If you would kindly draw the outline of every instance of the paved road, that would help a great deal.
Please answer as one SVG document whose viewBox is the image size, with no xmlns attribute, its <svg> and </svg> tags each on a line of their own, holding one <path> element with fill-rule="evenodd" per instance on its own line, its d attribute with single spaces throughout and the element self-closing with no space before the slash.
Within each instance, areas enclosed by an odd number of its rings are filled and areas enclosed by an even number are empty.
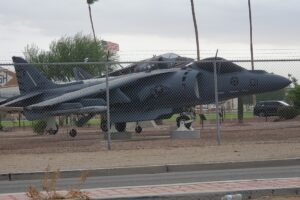
<svg viewBox="0 0 300 200">
<path fill-rule="evenodd" d="M 285 178 L 300 177 L 300 165 L 295 166 L 278 167 L 258 168 L 241 169 L 221 170 L 214 170 L 202 171 L 167 173 L 160 174 L 138 175 L 109 176 L 97 177 L 90 177 L 83 186 L 82 188 L 95 188 L 114 187 L 131 186 L 154 185 L 163 184 L 186 183 L 199 182 L 218 181 L 235 180 L 254 179 L 277 178 Z M 0 181 L 0 193 L 25 192 L 27 187 L 31 185 L 35 186 L 39 188 L 41 184 L 41 180 L 26 180 L 22 181 Z M 68 189 L 78 183 L 77 179 L 72 178 L 68 179 L 60 179 L 57 186 L 57 190 Z"/>
</svg>

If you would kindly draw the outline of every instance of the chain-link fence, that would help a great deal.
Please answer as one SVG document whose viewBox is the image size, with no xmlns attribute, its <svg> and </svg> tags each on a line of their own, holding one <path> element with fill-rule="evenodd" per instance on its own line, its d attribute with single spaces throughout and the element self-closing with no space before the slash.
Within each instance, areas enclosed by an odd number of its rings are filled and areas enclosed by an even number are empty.
<svg viewBox="0 0 300 200">
<path fill-rule="evenodd" d="M 300 60 L 295 59 L 267 60 L 255 60 L 254 65 L 254 70 L 251 70 L 251 60 L 225 60 L 221 58 L 209 58 L 196 63 L 191 59 L 180 57 L 158 58 L 136 62 L 110 62 L 76 63 L 56 63 L 28 64 L 24 59 L 13 57 L 14 64 L 0 64 L 3 68 L 0 75 L 1 87 L 0 91 L 1 101 L 1 130 L 9 130 L 13 127 L 33 128 L 35 132 L 52 134 L 66 130 L 72 137 L 76 136 L 78 127 L 89 127 L 106 132 L 133 132 L 140 135 L 142 131 L 158 133 L 164 130 L 175 129 L 182 124 L 189 130 L 192 126 L 195 130 L 215 126 L 216 119 L 223 123 L 238 122 L 238 117 L 246 121 L 261 121 L 259 117 L 277 116 L 279 107 L 286 106 L 285 102 L 293 105 L 298 99 L 289 93 L 296 88 L 290 83 L 300 78 Z M 259 102 L 268 101 L 271 105 L 263 105 L 259 108 L 253 107 Z"/>
</svg>

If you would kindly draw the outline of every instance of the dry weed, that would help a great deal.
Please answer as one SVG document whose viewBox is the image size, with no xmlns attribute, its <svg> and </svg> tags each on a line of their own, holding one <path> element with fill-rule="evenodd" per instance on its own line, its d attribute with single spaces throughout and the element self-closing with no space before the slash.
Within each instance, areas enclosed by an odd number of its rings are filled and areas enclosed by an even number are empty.
<svg viewBox="0 0 300 200">
<path fill-rule="evenodd" d="M 84 200 L 88 200 L 90 199 L 87 193 L 86 192 L 82 192 L 80 189 L 83 184 L 87 179 L 89 172 L 87 171 L 83 171 L 80 176 L 79 183 L 74 186 L 73 189 L 68 190 L 67 193 L 63 194 L 57 192 L 57 182 L 60 177 L 60 171 L 59 169 L 54 172 L 50 173 L 50 168 L 48 165 L 45 170 L 44 176 L 42 180 L 42 187 L 43 191 L 39 191 L 38 189 L 31 185 L 28 187 L 26 195 L 32 200 L 54 200 L 69 199 Z"/>
</svg>

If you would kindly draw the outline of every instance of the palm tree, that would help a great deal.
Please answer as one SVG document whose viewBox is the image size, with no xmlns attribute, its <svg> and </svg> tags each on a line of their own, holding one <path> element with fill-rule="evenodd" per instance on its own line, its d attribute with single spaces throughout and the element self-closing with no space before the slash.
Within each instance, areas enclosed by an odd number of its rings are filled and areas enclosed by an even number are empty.
<svg viewBox="0 0 300 200">
<path fill-rule="evenodd" d="M 193 20 L 195 33 L 196 42 L 197 54 L 197 61 L 200 61 L 200 52 L 199 43 L 198 30 L 196 18 L 194 6 L 194 2 L 193 0 L 189 1 L 191 2 L 191 7 Z M 201 104 L 200 107 L 200 113 L 203 113 L 203 108 Z"/>
<path fill-rule="evenodd" d="M 87 0 L 88 7 L 89 11 L 90 22 L 91 24 L 93 35 L 95 41 L 96 43 L 96 37 L 94 28 L 92 16 L 91 9 L 91 5 L 97 1 L 99 0 Z"/>
<path fill-rule="evenodd" d="M 191 7 L 193 19 L 194 26 L 195 32 L 196 41 L 197 53 L 197 61 L 200 61 L 200 53 L 199 44 L 198 31 L 196 18 L 195 13 L 194 6 L 194 2 L 195 1 L 191 0 Z"/>
<path fill-rule="evenodd" d="M 253 45 L 252 30 L 252 20 L 251 5 L 251 1 L 249 0 L 248 1 L 249 16 L 250 32 L 250 48 L 251 58 L 251 62 L 252 70 L 254 70 L 254 63 L 253 58 L 254 60 L 253 56 L 254 58 L 253 53 Z"/>
</svg>

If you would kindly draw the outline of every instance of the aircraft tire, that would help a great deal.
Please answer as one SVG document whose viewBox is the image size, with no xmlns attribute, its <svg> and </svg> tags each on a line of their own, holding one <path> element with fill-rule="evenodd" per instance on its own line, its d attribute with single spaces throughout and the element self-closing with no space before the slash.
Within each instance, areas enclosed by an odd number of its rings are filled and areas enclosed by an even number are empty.
<svg viewBox="0 0 300 200">
<path fill-rule="evenodd" d="M 116 122 L 115 127 L 118 132 L 125 132 L 126 130 L 126 122 L 120 122 L 122 123 L 117 123 Z"/>
<path fill-rule="evenodd" d="M 185 115 L 182 115 L 178 117 L 177 116 L 176 121 L 177 127 L 180 127 L 180 122 L 182 121 L 186 121 L 190 120 L 190 117 L 189 117 Z M 185 126 L 188 130 L 191 126 L 193 124 L 191 123 L 186 123 Z"/>
<path fill-rule="evenodd" d="M 141 133 L 142 131 L 142 127 L 140 126 L 136 126 L 135 131 L 137 133 Z"/>
<path fill-rule="evenodd" d="M 77 133 L 77 130 L 76 129 L 72 129 L 69 131 L 69 135 L 72 137 L 76 137 Z"/>
</svg>

